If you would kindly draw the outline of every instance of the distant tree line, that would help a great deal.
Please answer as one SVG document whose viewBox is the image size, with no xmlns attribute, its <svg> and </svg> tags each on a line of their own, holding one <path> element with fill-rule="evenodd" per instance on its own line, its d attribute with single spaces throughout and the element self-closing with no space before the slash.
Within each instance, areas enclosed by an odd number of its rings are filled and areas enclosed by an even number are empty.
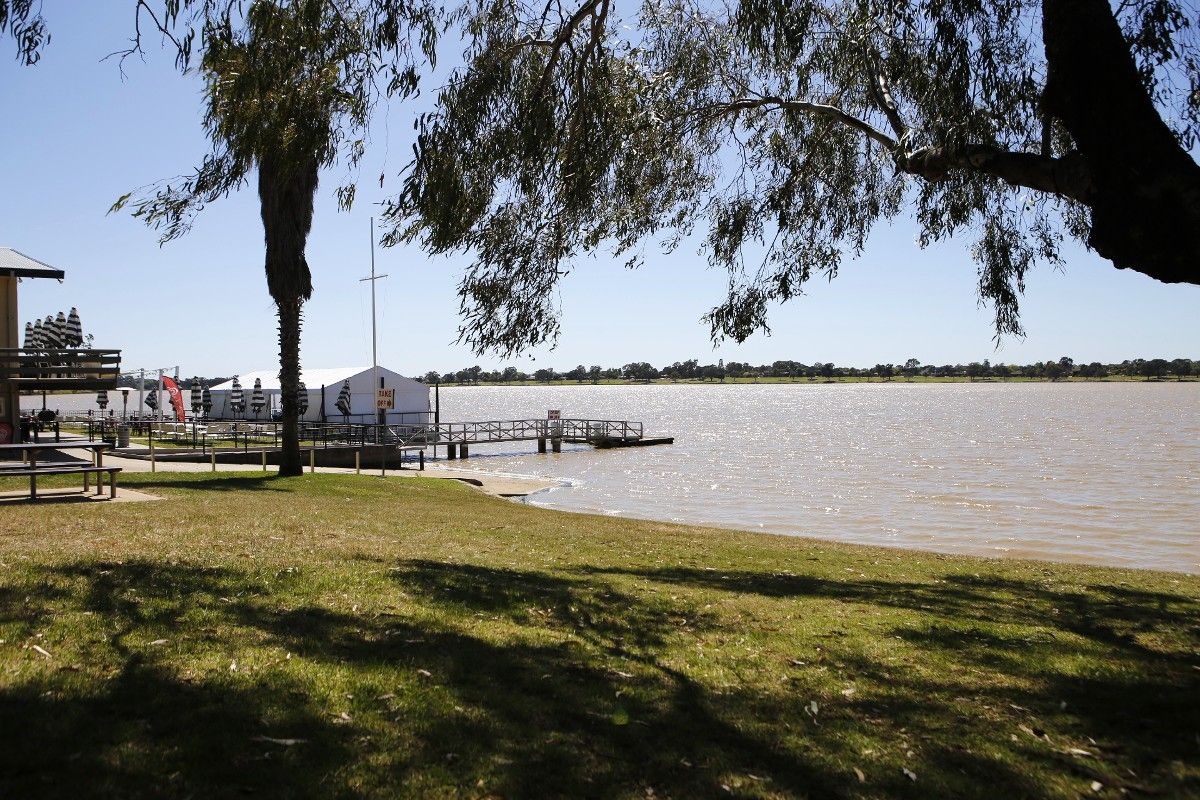
<svg viewBox="0 0 1200 800">
<path fill-rule="evenodd" d="M 416 379 L 426 383 L 487 384 L 574 382 L 579 384 L 616 380 L 636 382 L 657 380 L 722 382 L 728 379 L 798 379 L 875 378 L 883 380 L 926 378 L 1002 379 L 1021 378 L 1057 381 L 1070 378 L 1095 379 L 1118 377 L 1153 379 L 1200 377 L 1200 361 L 1189 359 L 1135 359 L 1106 364 L 1098 362 L 1078 364 L 1071 357 L 1023 365 L 992 363 L 987 359 L 966 364 L 924 364 L 912 357 L 902 364 L 878 364 L 868 368 L 838 366 L 830 362 L 805 363 L 788 360 L 779 360 L 762 365 L 720 360 L 715 364 L 701 365 L 696 358 L 658 368 L 647 362 L 632 362 L 620 367 L 579 366 L 561 371 L 547 366 L 528 373 L 511 366 L 489 371 L 477 366 L 442 373 L 431 371 Z"/>
</svg>

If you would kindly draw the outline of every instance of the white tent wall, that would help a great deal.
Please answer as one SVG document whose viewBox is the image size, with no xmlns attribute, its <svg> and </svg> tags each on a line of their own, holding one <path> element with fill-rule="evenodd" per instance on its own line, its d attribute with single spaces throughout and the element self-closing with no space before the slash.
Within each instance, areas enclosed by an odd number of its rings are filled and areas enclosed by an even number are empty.
<svg viewBox="0 0 1200 800">
<path fill-rule="evenodd" d="M 308 408 L 302 419 L 308 421 L 374 423 L 376 419 L 371 367 L 302 370 L 301 380 L 305 383 L 308 397 Z M 255 420 L 255 415 L 249 405 L 255 379 L 261 379 L 267 405 L 256 419 L 271 420 L 270 410 L 280 408 L 278 371 L 258 371 L 238 375 L 246 410 L 236 414 L 229 408 L 232 381 L 211 388 L 213 405 L 210 417 L 215 418 Z M 395 389 L 395 408 L 387 413 L 388 423 L 414 423 L 430 421 L 430 388 L 425 385 L 380 366 L 377 373 L 385 388 Z M 351 396 L 351 414 L 347 419 L 335 405 L 345 379 L 350 380 Z M 324 417 L 322 417 L 322 385 L 324 385 Z"/>
</svg>

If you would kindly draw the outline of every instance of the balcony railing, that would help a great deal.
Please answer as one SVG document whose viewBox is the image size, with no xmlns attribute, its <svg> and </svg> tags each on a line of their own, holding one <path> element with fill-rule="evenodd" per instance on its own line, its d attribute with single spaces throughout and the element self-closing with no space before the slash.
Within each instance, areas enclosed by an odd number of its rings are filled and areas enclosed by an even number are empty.
<svg viewBox="0 0 1200 800">
<path fill-rule="evenodd" d="M 0 384 L 15 384 L 21 392 L 49 390 L 89 390 L 114 389 L 120 373 L 120 350 L 98 349 L 54 349 L 46 350 L 19 348 L 0 348 Z"/>
</svg>

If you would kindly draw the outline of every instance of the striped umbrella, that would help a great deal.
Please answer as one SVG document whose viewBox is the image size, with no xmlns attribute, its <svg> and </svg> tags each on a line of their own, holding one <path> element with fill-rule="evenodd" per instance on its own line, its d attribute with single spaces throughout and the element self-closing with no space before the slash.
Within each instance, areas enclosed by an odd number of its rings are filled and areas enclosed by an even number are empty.
<svg viewBox="0 0 1200 800">
<path fill-rule="evenodd" d="M 157 411 L 159 404 L 158 392 L 157 387 L 153 388 L 146 394 L 143 402 L 153 411 Z"/>
<path fill-rule="evenodd" d="M 300 381 L 298 384 L 296 401 L 297 407 L 297 416 L 301 417 L 308 411 L 308 393 L 304 382 Z"/>
<path fill-rule="evenodd" d="M 102 389 L 98 391 L 96 398 L 96 403 L 102 411 L 106 409 L 109 403 L 108 392 Z"/>
<path fill-rule="evenodd" d="M 59 343 L 59 348 L 68 348 L 72 346 L 67 318 L 64 312 L 60 311 L 54 321 L 55 332 Z"/>
<path fill-rule="evenodd" d="M 191 381 L 190 394 L 190 401 L 193 414 L 197 414 L 201 411 L 203 400 L 201 387 L 199 378 L 194 376 Z"/>
<path fill-rule="evenodd" d="M 210 390 L 207 386 L 203 386 L 201 394 L 201 405 L 205 416 L 208 416 L 213 404 Z"/>
<path fill-rule="evenodd" d="M 250 404 L 256 416 L 257 417 L 265 405 L 265 397 L 260 378 L 256 378 L 252 392 Z"/>
<path fill-rule="evenodd" d="M 27 321 L 25 328 L 24 341 L 24 349 L 29 350 L 36 349 L 35 337 L 39 335 L 35 330 L 33 324 Z"/>
<path fill-rule="evenodd" d="M 43 324 L 41 319 L 36 319 L 32 326 L 31 338 L 27 338 L 27 347 L 37 351 L 45 349 L 44 339 Z M 39 366 L 45 365 L 45 361 L 38 359 L 35 363 Z"/>
<path fill-rule="evenodd" d="M 42 349 L 56 349 L 60 347 L 55 321 L 53 315 L 48 315 L 45 319 L 42 326 Z"/>
<path fill-rule="evenodd" d="M 351 412 L 351 392 L 349 382 L 347 378 L 342 386 L 335 404 L 338 409 L 344 416 L 349 416 Z"/>
<path fill-rule="evenodd" d="M 245 407 L 245 398 L 243 390 L 237 376 L 234 376 L 233 382 L 229 397 L 229 407 L 235 413 L 240 413 L 244 411 Z"/>
<path fill-rule="evenodd" d="M 66 320 L 66 324 L 68 341 L 69 346 L 76 347 L 81 347 L 83 343 L 83 337 L 81 321 L 77 308 L 72 307 Z"/>
</svg>

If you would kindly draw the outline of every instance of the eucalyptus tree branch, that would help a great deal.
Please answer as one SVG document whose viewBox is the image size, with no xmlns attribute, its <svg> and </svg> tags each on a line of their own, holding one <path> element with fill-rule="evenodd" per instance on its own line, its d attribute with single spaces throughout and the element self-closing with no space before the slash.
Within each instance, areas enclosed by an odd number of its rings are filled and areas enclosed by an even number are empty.
<svg viewBox="0 0 1200 800">
<path fill-rule="evenodd" d="M 888 120 L 899 141 L 905 141 L 909 132 L 909 128 L 903 120 L 899 112 L 888 80 L 877 55 L 873 54 L 870 58 L 873 74 L 870 89 L 873 96 Z"/>
<path fill-rule="evenodd" d="M 765 95 L 757 98 L 741 98 L 722 103 L 714 104 L 696 109 L 700 113 L 718 116 L 745 110 L 753 110 L 757 109 L 799 111 L 828 117 L 863 133 L 869 138 L 894 152 L 899 146 L 899 142 L 860 118 L 856 117 L 833 105 Z"/>
</svg>

